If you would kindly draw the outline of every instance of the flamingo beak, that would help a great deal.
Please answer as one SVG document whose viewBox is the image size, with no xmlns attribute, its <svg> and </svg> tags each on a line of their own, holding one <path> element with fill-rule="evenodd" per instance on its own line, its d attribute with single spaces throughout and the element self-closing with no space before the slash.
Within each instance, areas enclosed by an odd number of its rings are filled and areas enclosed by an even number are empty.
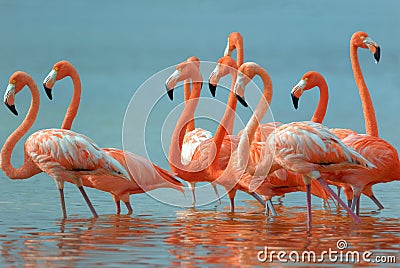
<svg viewBox="0 0 400 268">
<path fill-rule="evenodd" d="M 299 97 L 298 99 L 292 92 L 291 95 L 294 108 L 297 110 L 298 108 Z"/>
<path fill-rule="evenodd" d="M 244 82 L 243 73 L 239 72 L 234 87 L 234 91 L 237 99 L 244 107 L 248 107 L 248 105 L 244 97 L 244 86 L 245 88 Z"/>
<path fill-rule="evenodd" d="M 231 56 L 232 50 L 230 50 L 229 37 L 228 40 L 227 45 L 224 52 L 224 56 Z"/>
<path fill-rule="evenodd" d="M 10 105 L 6 103 L 5 102 L 6 105 L 14 115 L 18 116 L 18 113 L 15 107 L 15 105 Z"/>
<path fill-rule="evenodd" d="M 171 101 L 172 99 L 173 101 L 173 96 L 174 88 L 176 85 L 177 84 L 180 73 L 180 69 L 177 70 L 176 69 L 166 81 L 165 85 L 167 93 Z"/>
<path fill-rule="evenodd" d="M 307 81 L 303 79 L 302 79 L 292 88 L 291 95 L 293 105 L 296 110 L 298 109 L 298 106 L 299 100 L 301 96 L 306 85 Z"/>
<path fill-rule="evenodd" d="M 209 89 L 213 97 L 217 96 L 216 95 L 216 92 L 217 86 L 219 79 L 219 74 L 218 76 L 219 70 L 220 65 L 218 63 L 217 65 L 210 75 L 209 80 Z"/>
<path fill-rule="evenodd" d="M 14 115 L 18 115 L 18 113 L 16 109 L 14 104 L 15 90 L 15 85 L 14 83 L 10 83 L 7 87 L 6 91 L 4 95 L 4 101 L 5 105 L 9 108 Z"/>
<path fill-rule="evenodd" d="M 46 77 L 44 80 L 43 85 L 43 86 L 45 90 L 46 94 L 51 101 L 52 99 L 52 89 L 56 81 L 57 74 L 57 70 L 53 69 Z"/>
<path fill-rule="evenodd" d="M 368 37 L 363 40 L 364 43 L 369 49 L 373 54 L 374 55 L 375 63 L 378 63 L 380 59 L 380 46 L 374 41 L 370 38 Z"/>
</svg>

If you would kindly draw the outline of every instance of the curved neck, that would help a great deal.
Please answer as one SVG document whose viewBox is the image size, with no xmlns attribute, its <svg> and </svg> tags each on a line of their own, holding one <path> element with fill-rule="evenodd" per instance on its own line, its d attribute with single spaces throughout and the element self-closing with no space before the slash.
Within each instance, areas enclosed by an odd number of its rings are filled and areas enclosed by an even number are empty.
<svg viewBox="0 0 400 268">
<path fill-rule="evenodd" d="M 193 119 L 196 108 L 199 100 L 201 88 L 201 82 L 192 82 L 193 88 L 190 97 L 185 104 L 184 110 L 181 115 L 177 122 L 176 126 L 173 132 L 170 144 L 169 155 L 168 159 L 171 167 L 183 170 L 184 166 L 181 162 L 181 154 L 182 146 L 186 128 L 189 122 Z M 197 79 L 192 79 L 195 81 L 202 81 Z"/>
<path fill-rule="evenodd" d="M 241 39 L 239 39 L 236 43 L 237 57 L 237 67 L 239 68 L 244 62 L 244 55 L 243 40 Z"/>
<path fill-rule="evenodd" d="M 357 47 L 351 41 L 350 48 L 350 55 L 353 73 L 359 92 L 360 97 L 361 99 L 364 116 L 366 132 L 367 134 L 378 137 L 378 129 L 374 109 L 372 101 L 367 87 L 364 80 L 359 63 L 358 58 L 357 51 Z"/>
<path fill-rule="evenodd" d="M 218 156 L 224 139 L 226 135 L 231 135 L 233 131 L 233 128 L 237 103 L 237 99 L 234 93 L 234 87 L 237 75 L 237 73 L 233 71 L 232 76 L 232 80 L 231 87 L 226 108 L 225 112 L 222 119 L 221 120 L 214 137 L 214 142 L 216 146 L 216 155 Z M 218 158 L 216 157 L 215 156 L 214 162 L 218 162 Z"/>
<path fill-rule="evenodd" d="M 260 67 L 258 67 L 257 74 L 259 74 L 263 82 L 264 87 L 263 94 L 252 116 L 249 121 L 246 125 L 240 138 L 238 146 L 238 151 L 240 156 L 239 161 L 243 160 L 247 163 L 249 156 L 250 145 L 254 137 L 255 132 L 259 125 L 262 119 L 269 107 L 269 105 L 272 99 L 272 82 L 267 72 Z"/>
<path fill-rule="evenodd" d="M 325 81 L 320 79 L 318 82 L 318 86 L 320 93 L 319 101 L 317 107 L 311 120 L 312 121 L 318 123 L 322 123 L 326 114 L 327 107 L 329 98 L 328 87 Z"/>
<path fill-rule="evenodd" d="M 77 114 L 80 102 L 81 90 L 81 83 L 80 78 L 75 68 L 71 67 L 67 70 L 69 71 L 68 76 L 70 76 L 72 80 L 74 88 L 72 99 L 70 103 L 64 118 L 64 120 L 61 127 L 63 129 L 71 129 L 73 121 Z"/>
<path fill-rule="evenodd" d="M 30 177 L 41 172 L 41 171 L 31 159 L 24 148 L 24 163 L 20 168 L 16 169 L 11 163 L 11 156 L 14 148 L 16 144 L 27 132 L 32 126 L 36 118 L 38 111 L 40 103 L 39 91 L 35 83 L 30 79 L 27 84 L 30 90 L 32 96 L 31 103 L 30 107 L 27 114 L 25 118 L 18 128 L 9 136 L 4 145 L 1 151 L 1 168 L 6 175 L 11 179 L 25 179 Z"/>
<path fill-rule="evenodd" d="M 186 79 L 185 81 L 184 79 L 184 87 L 183 85 L 184 91 L 184 100 L 186 104 L 189 99 L 191 94 L 191 84 L 190 79 Z M 194 118 L 187 124 L 186 130 L 186 134 L 187 133 L 195 129 L 195 125 Z"/>
</svg>

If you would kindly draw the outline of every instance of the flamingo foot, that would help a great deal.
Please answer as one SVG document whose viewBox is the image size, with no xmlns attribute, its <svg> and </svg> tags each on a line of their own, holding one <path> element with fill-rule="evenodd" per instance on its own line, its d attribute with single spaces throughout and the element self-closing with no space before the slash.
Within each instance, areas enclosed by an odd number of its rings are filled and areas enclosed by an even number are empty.
<svg viewBox="0 0 400 268">
<path fill-rule="evenodd" d="M 131 215 L 133 212 L 133 210 L 131 206 L 129 201 L 127 202 L 125 202 L 126 208 L 127 206 L 128 211 L 127 215 Z"/>
<path fill-rule="evenodd" d="M 98 215 L 94 208 L 85 191 L 83 187 L 84 186 L 79 186 L 81 187 L 78 187 L 81 193 L 90 209 L 93 215 L 93 217 L 97 218 L 98 216 Z"/>
<path fill-rule="evenodd" d="M 62 188 L 59 188 L 60 199 L 62 210 L 63 219 L 67 219 L 66 207 L 65 205 L 64 192 Z"/>
<path fill-rule="evenodd" d="M 312 227 L 311 222 L 312 222 L 311 205 L 311 185 L 309 184 L 306 185 L 306 189 L 307 207 L 307 231 L 310 232 Z"/>
<path fill-rule="evenodd" d="M 322 178 L 318 178 L 317 180 L 320 184 L 320 185 L 326 189 L 337 202 L 341 205 L 354 220 L 358 223 L 362 223 L 361 219 L 347 206 L 345 204 L 336 194 L 327 184 Z M 355 202 L 355 200 L 352 201 Z"/>
<path fill-rule="evenodd" d="M 377 206 L 379 209 L 384 209 L 384 207 L 377 198 L 373 195 L 369 197 Z"/>
<path fill-rule="evenodd" d="M 274 207 L 271 199 L 268 199 L 266 203 L 266 207 L 268 207 L 271 212 L 272 216 L 276 216 L 278 215 Z"/>
</svg>

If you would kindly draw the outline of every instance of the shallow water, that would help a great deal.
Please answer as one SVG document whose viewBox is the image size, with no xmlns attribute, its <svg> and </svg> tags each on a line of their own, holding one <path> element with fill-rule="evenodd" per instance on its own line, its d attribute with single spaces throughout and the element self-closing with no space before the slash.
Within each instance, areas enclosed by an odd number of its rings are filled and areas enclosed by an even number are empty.
<svg viewBox="0 0 400 268">
<path fill-rule="evenodd" d="M 399 149 L 400 145 L 398 108 L 400 76 L 399 40 L 400 5 L 399 1 L 366 1 L 361 2 L 337 1 L 278 2 L 260 1 L 245 6 L 242 1 L 201 1 L 161 3 L 124 1 L 100 1 L 63 2 L 40 0 L 32 2 L 18 0 L 0 2 L 0 92 L 4 92 L 10 75 L 17 70 L 25 70 L 40 84 L 55 62 L 62 59 L 72 61 L 81 76 L 83 89 L 80 109 L 72 129 L 89 136 L 101 146 L 122 148 L 122 126 L 126 109 L 134 93 L 144 81 L 154 74 L 193 55 L 205 61 L 215 61 L 222 55 L 228 33 L 239 30 L 245 38 L 245 60 L 257 62 L 268 70 L 273 81 L 274 93 L 271 108 L 276 121 L 288 122 L 310 118 L 317 102 L 318 92 L 311 92 L 301 99 L 299 112 L 293 110 L 289 93 L 305 71 L 316 70 L 324 74 L 330 89 L 330 100 L 325 122 L 326 126 L 349 128 L 364 133 L 364 125 L 359 98 L 350 68 L 348 44 L 353 31 L 364 30 L 382 46 L 381 63 L 375 65 L 369 51 L 359 51 L 360 63 L 373 99 L 381 136 Z M 305 194 L 301 193 L 290 194 L 280 200 L 274 199 L 279 217 L 266 218 L 261 207 L 247 195 L 238 193 L 235 214 L 229 213 L 229 200 L 224 196 L 221 206 L 213 203 L 193 209 L 166 205 L 145 194 L 130 196 L 135 214 L 116 216 L 111 196 L 92 189 L 86 190 L 101 217 L 93 220 L 77 189 L 68 183 L 65 187 L 68 220 L 62 220 L 58 195 L 54 182 L 47 175 L 39 174 L 28 180 L 13 182 L 0 173 L 0 267 L 76 267 L 101 265 L 131 267 L 132 265 L 185 266 L 248 266 L 261 265 L 257 258 L 260 250 L 292 252 L 336 250 L 338 240 L 346 240 L 349 251 L 372 252 L 371 260 L 380 255 L 400 257 L 400 204 L 398 200 L 400 182 L 374 186 L 375 194 L 386 208 L 378 212 L 373 203 L 362 197 L 361 210 L 363 224 L 355 224 L 331 203 L 330 208 L 317 199 L 313 199 L 313 230 L 309 236 L 306 231 Z M 41 106 L 37 121 L 29 133 L 39 129 L 59 126 L 72 94 L 70 80 L 57 82 L 53 101 L 49 101 L 41 91 Z M 152 161 L 169 170 L 165 155 L 160 148 L 160 128 L 166 114 L 181 102 L 170 103 L 165 97 L 154 112 L 146 129 L 147 151 Z M 23 120 L 31 99 L 27 89 L 22 91 L 16 101 L 20 115 L 17 119 L 4 106 L 0 111 L 0 145 Z M 16 167 L 22 163 L 23 145 L 20 141 L 14 152 L 12 162 Z M 133 152 L 144 154 L 141 146 L 135 143 L 138 136 L 131 140 Z M 216 125 L 205 120 L 198 125 L 215 131 Z M 185 199 L 176 192 L 165 194 L 172 200 Z M 325 265 L 339 266 L 347 263 L 332 262 L 325 256 Z M 226 102 L 226 92 L 218 91 L 217 96 L 220 101 Z M 186 205 L 190 204 L 190 193 L 186 192 Z M 274 256 L 274 264 L 285 265 Z M 250 115 L 248 110 L 238 109 L 240 113 Z M 201 190 L 197 195 L 201 204 L 203 194 Z M 211 97 L 205 89 L 202 97 Z M 163 138 L 168 146 L 169 138 L 166 134 Z M 176 99 L 182 98 L 182 92 L 177 92 Z M 142 117 L 131 120 L 138 123 Z M 208 106 L 199 109 L 210 111 Z"/>
</svg>

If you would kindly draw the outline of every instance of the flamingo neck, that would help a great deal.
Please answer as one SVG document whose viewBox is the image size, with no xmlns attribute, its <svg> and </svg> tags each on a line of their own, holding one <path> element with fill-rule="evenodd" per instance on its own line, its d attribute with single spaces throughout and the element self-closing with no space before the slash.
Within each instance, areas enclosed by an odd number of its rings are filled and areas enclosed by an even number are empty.
<svg viewBox="0 0 400 268">
<path fill-rule="evenodd" d="M 318 104 L 311 121 L 318 123 L 322 123 L 326 114 L 326 110 L 327 110 L 329 96 L 327 82 L 323 79 L 319 79 L 317 84 L 320 92 L 320 95 Z"/>
<path fill-rule="evenodd" d="M 201 82 L 196 82 L 201 80 L 196 79 L 192 79 L 193 89 L 190 96 L 189 100 L 185 104 L 183 112 L 178 120 L 175 128 L 172 135 L 169 152 L 169 162 L 172 169 L 178 169 L 182 170 L 185 168 L 181 162 L 181 153 L 183 141 L 186 129 L 189 122 L 193 120 L 195 111 L 199 100 L 201 88 Z"/>
<path fill-rule="evenodd" d="M 373 104 L 367 87 L 364 80 L 360 66 L 357 53 L 357 47 L 351 41 L 350 48 L 350 55 L 353 73 L 359 92 L 360 97 L 361 99 L 364 116 L 365 123 L 366 133 L 372 136 L 378 137 L 378 129 Z"/>
<path fill-rule="evenodd" d="M 27 132 L 32 126 L 36 118 L 40 104 L 40 98 L 38 89 L 36 85 L 32 79 L 29 79 L 27 84 L 30 90 L 32 96 L 31 103 L 30 107 L 27 114 L 25 118 L 18 128 L 9 136 L 4 145 L 1 151 L 1 168 L 5 174 L 7 176 L 12 179 L 25 179 L 35 175 L 41 172 L 41 171 L 31 159 L 27 153 L 24 149 L 24 162 L 21 167 L 16 169 L 11 163 L 11 156 L 16 144 Z"/>
<path fill-rule="evenodd" d="M 236 44 L 237 56 L 237 67 L 239 68 L 244 62 L 244 54 L 243 41 L 240 37 L 239 41 L 238 39 Z"/>
<path fill-rule="evenodd" d="M 232 82 L 226 109 L 222 119 L 221 120 L 214 137 L 214 142 L 216 146 L 216 156 L 218 156 L 224 139 L 226 135 L 228 135 L 232 134 L 233 130 L 234 121 L 235 117 L 235 113 L 237 104 L 237 99 L 234 93 L 234 87 L 236 79 L 236 72 L 235 72 L 233 73 L 232 74 Z M 218 162 L 218 157 L 215 157 L 213 163 L 214 164 Z"/>
<path fill-rule="evenodd" d="M 74 88 L 72 99 L 70 103 L 64 118 L 64 120 L 61 127 L 63 129 L 71 129 L 73 121 L 77 114 L 80 102 L 81 90 L 81 83 L 80 78 L 75 68 L 71 66 L 70 66 L 67 71 L 68 71 L 68 76 L 70 76 L 72 80 Z"/>
<path fill-rule="evenodd" d="M 246 125 L 242 134 L 238 145 L 239 159 L 239 163 L 241 166 L 246 164 L 249 158 L 250 145 L 254 137 L 255 132 L 259 125 L 261 120 L 265 114 L 269 107 L 269 105 L 272 99 L 272 82 L 267 72 L 260 67 L 257 67 L 256 71 L 261 78 L 263 82 L 264 87 L 263 94 L 252 116 L 249 121 Z M 240 162 L 243 160 L 245 163 Z"/>
<path fill-rule="evenodd" d="M 184 79 L 184 87 L 183 85 L 184 91 L 184 99 L 185 103 L 189 100 L 191 93 L 191 86 L 190 79 L 186 79 L 185 81 Z M 187 133 L 195 129 L 195 124 L 194 119 L 188 122 L 186 129 L 186 133 Z"/>
</svg>

